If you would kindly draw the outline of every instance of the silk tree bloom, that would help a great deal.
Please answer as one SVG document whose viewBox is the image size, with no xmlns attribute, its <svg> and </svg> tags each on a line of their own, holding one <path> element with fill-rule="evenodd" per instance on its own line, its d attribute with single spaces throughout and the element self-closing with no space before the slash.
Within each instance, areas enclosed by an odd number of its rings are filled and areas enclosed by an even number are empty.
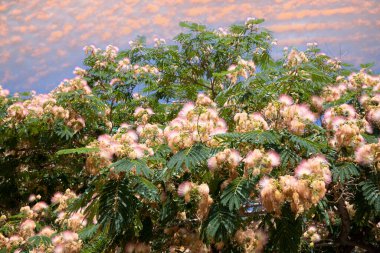
<svg viewBox="0 0 380 253">
<path fill-rule="evenodd" d="M 85 122 L 84 118 L 80 117 L 79 117 L 71 119 L 67 122 L 67 126 L 71 127 L 74 131 L 74 132 L 78 132 L 79 131 L 85 127 Z"/>
<path fill-rule="evenodd" d="M 68 218 L 65 223 L 67 224 L 68 229 L 70 229 L 74 231 L 79 231 L 79 230 L 84 228 L 87 224 L 87 219 L 86 219 L 84 214 L 80 211 L 73 213 L 68 217 Z"/>
<path fill-rule="evenodd" d="M 280 189 L 278 183 L 275 179 L 271 179 L 266 177 L 262 178 L 259 183 L 261 189 L 260 194 L 260 196 L 261 202 L 264 208 L 269 212 L 273 212 L 279 214 L 281 213 L 281 207 L 284 202 L 285 198 Z"/>
<path fill-rule="evenodd" d="M 10 90 L 4 89 L 3 88 L 0 84 L 0 97 L 3 98 L 7 98 L 5 97 L 9 96 L 10 92 L 8 91 Z"/>
<path fill-rule="evenodd" d="M 282 103 L 270 104 L 264 109 L 264 114 L 266 118 L 270 121 L 270 128 L 286 128 L 294 134 L 301 135 L 305 132 L 307 125 L 315 121 L 317 116 L 310 110 L 308 105 L 304 104 L 290 104 L 291 100 L 286 96 L 281 99 L 285 102 Z M 287 105 L 287 103 L 291 105 Z"/>
<path fill-rule="evenodd" d="M 145 125 L 139 125 L 137 128 L 137 132 L 140 138 L 144 141 L 145 141 L 145 144 L 149 147 L 157 146 L 163 144 L 164 140 L 163 130 L 157 125 L 155 124 L 149 124 L 149 123 Z"/>
<path fill-rule="evenodd" d="M 96 46 L 92 45 L 88 46 L 86 46 L 82 49 L 84 50 L 86 54 L 90 54 L 94 55 L 98 53 L 100 50 L 100 48 L 96 48 Z"/>
<path fill-rule="evenodd" d="M 73 70 L 73 74 L 77 76 L 82 77 L 86 76 L 87 72 L 87 71 L 79 67 L 75 67 L 74 72 Z"/>
<path fill-rule="evenodd" d="M 331 173 L 328 167 L 328 164 L 326 160 L 323 156 L 316 156 L 306 160 L 303 160 L 295 170 L 295 176 L 287 175 L 278 177 L 280 179 L 275 179 L 263 178 L 259 184 L 261 189 L 260 194 L 261 200 L 264 207 L 267 211 L 276 213 L 277 215 L 281 215 L 281 206 L 286 202 L 290 203 L 291 208 L 294 213 L 298 215 L 309 209 L 320 201 L 326 195 L 326 185 L 331 182 Z"/>
<path fill-rule="evenodd" d="M 213 147 L 218 145 L 218 141 L 214 139 L 213 135 L 227 132 L 227 126 L 223 119 L 219 118 L 215 103 L 210 98 L 203 94 L 199 94 L 196 103 L 187 103 L 179 113 L 177 117 L 170 122 L 168 126 L 164 130 L 164 135 L 170 148 L 171 148 L 173 152 L 177 152 L 182 149 L 192 146 L 197 142 L 201 142 L 209 146 Z"/>
<path fill-rule="evenodd" d="M 337 123 L 333 128 L 335 131 L 333 137 L 329 142 L 332 147 L 338 150 L 339 150 L 344 147 L 355 149 L 360 146 L 364 145 L 365 141 L 364 137 L 360 134 L 365 131 L 361 125 L 363 125 L 362 122 L 356 120 L 352 120 L 350 121 L 343 121 L 343 123 Z"/>
<path fill-rule="evenodd" d="M 254 252 L 256 253 L 263 252 L 265 244 L 267 243 L 268 236 L 262 231 L 256 228 L 254 228 L 248 227 L 247 229 L 243 230 L 244 229 L 239 229 L 235 234 L 234 238 L 239 245 L 244 249 L 244 252 Z"/>
<path fill-rule="evenodd" d="M 364 145 L 358 148 L 355 152 L 355 161 L 362 165 L 367 166 L 371 166 L 376 170 L 374 171 L 380 172 L 380 142 L 376 143 Z"/>
<path fill-rule="evenodd" d="M 208 185 L 205 183 L 202 184 L 198 186 L 197 187 L 198 192 L 202 195 L 208 195 L 210 190 Z"/>
<path fill-rule="evenodd" d="M 331 181 L 331 172 L 329 169 L 329 164 L 325 157 L 321 156 L 322 155 L 318 155 L 313 157 L 306 160 L 301 161 L 301 162 L 297 167 L 295 170 L 295 174 L 297 178 L 302 178 L 305 176 L 312 176 L 317 177 L 321 179 L 328 185 Z"/>
<path fill-rule="evenodd" d="M 54 252 L 57 253 L 78 253 L 82 247 L 82 242 L 79 238 L 78 234 L 74 232 L 66 230 L 58 235 L 54 236 L 52 239 L 52 243 L 54 247 Z"/>
<path fill-rule="evenodd" d="M 36 224 L 34 220 L 28 219 L 26 220 L 20 224 L 20 235 L 24 237 L 29 237 L 33 235 L 34 235 L 34 229 L 36 228 Z"/>
<path fill-rule="evenodd" d="M 375 108 L 371 108 L 371 109 L 367 111 L 367 115 L 366 116 L 369 122 L 370 122 L 374 125 L 379 129 L 380 127 L 380 106 L 379 106 Z"/>
<path fill-rule="evenodd" d="M 322 94 L 321 97 L 323 97 L 325 103 L 326 102 L 332 102 L 337 100 L 346 92 L 347 88 L 347 84 L 345 83 L 341 83 L 338 85 L 331 85 L 323 88 Z"/>
<path fill-rule="evenodd" d="M 323 122 L 327 129 L 332 129 L 332 125 L 335 119 L 338 118 L 342 118 L 346 120 L 352 120 L 357 118 L 357 114 L 354 107 L 350 105 L 346 104 L 342 105 L 327 109 L 323 116 Z"/>
<path fill-rule="evenodd" d="M 12 235 L 7 242 L 8 242 L 7 244 L 8 248 L 7 246 L 8 249 L 21 245 L 24 241 L 24 240 L 21 236 L 17 235 Z"/>
<path fill-rule="evenodd" d="M 306 56 L 304 52 L 300 52 L 295 49 L 292 49 L 288 55 L 287 60 L 287 65 L 290 67 L 294 67 L 299 65 L 305 62 L 308 62 L 308 58 Z"/>
<path fill-rule="evenodd" d="M 237 150 L 231 149 L 225 149 L 225 150 L 218 153 L 213 157 L 209 158 L 208 163 L 209 168 L 214 174 L 216 173 L 223 177 L 227 178 L 227 180 L 222 184 L 222 188 L 223 188 L 228 185 L 231 181 L 232 180 L 238 176 L 238 174 L 236 170 L 242 160 L 242 158 Z"/>
<path fill-rule="evenodd" d="M 279 166 L 280 164 L 280 156 L 274 151 L 270 151 L 265 153 L 264 151 L 257 149 L 254 150 L 249 152 L 246 157 L 243 161 L 245 165 L 244 170 L 244 175 L 248 177 L 252 174 L 253 175 L 265 174 L 269 174 L 272 171 L 273 167 Z"/>
<path fill-rule="evenodd" d="M 44 227 L 43 227 L 39 233 L 38 234 L 38 235 L 50 237 L 55 233 L 56 233 L 56 230 L 52 229 L 50 226 L 46 226 Z"/>
<path fill-rule="evenodd" d="M 42 211 L 48 208 L 49 207 L 46 202 L 42 201 L 39 202 L 38 202 L 33 206 L 32 210 L 35 212 L 37 212 L 37 213 Z"/>
<path fill-rule="evenodd" d="M 290 95 L 283 94 L 279 96 L 279 102 L 285 105 L 289 106 L 293 104 L 294 102 L 292 98 L 293 97 L 288 96 Z"/>
<path fill-rule="evenodd" d="M 267 123 L 264 119 L 262 115 L 259 113 L 248 114 L 245 112 L 241 112 L 243 113 L 237 113 L 234 117 L 234 121 L 236 122 L 236 126 L 235 128 L 236 132 L 248 132 L 256 130 L 268 130 L 269 128 Z"/>
<path fill-rule="evenodd" d="M 134 112 L 133 116 L 135 117 L 138 122 L 142 122 L 142 124 L 147 124 L 147 123 L 149 119 L 154 113 L 152 109 L 148 107 L 149 108 L 137 107 Z"/>
<path fill-rule="evenodd" d="M 178 186 L 178 194 L 180 197 L 184 197 L 186 203 L 190 202 L 190 193 L 194 186 L 194 184 L 192 182 L 186 181 L 182 183 Z"/>
<path fill-rule="evenodd" d="M 111 60 L 115 59 L 118 53 L 119 49 L 119 48 L 112 45 L 108 45 L 106 48 L 105 52 L 104 52 L 106 57 L 110 59 Z"/>
</svg>

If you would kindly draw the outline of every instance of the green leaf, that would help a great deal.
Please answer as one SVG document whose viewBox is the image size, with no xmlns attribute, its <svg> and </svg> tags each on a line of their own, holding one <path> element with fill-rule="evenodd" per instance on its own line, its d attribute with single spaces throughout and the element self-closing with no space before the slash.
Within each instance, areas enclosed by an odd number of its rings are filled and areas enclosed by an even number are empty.
<svg viewBox="0 0 380 253">
<path fill-rule="evenodd" d="M 358 169 L 356 165 L 352 163 L 344 163 L 342 164 L 337 166 L 333 166 L 333 169 L 331 170 L 333 178 L 333 181 L 336 182 L 341 181 L 339 182 L 344 182 L 350 179 L 355 176 L 359 176 L 360 174 Z"/>
<path fill-rule="evenodd" d="M 143 175 L 147 177 L 150 177 L 153 173 L 151 169 L 147 166 L 146 159 L 135 160 L 131 160 L 127 158 L 124 158 L 114 163 L 109 166 L 110 168 L 114 167 L 115 172 L 119 172 L 124 171 L 131 173 L 134 169 L 136 173 L 138 175 Z"/>
<path fill-rule="evenodd" d="M 176 173 L 182 170 L 182 166 L 185 165 L 187 168 L 192 169 L 199 165 L 206 162 L 210 155 L 210 149 L 201 144 L 197 144 L 193 146 L 184 150 L 178 152 L 174 155 L 172 156 L 167 165 L 169 169 L 175 169 Z"/>
<path fill-rule="evenodd" d="M 202 32 L 206 30 L 206 26 L 195 23 L 189 22 L 181 22 L 178 24 L 182 27 L 187 28 L 193 31 L 195 31 Z"/>
<path fill-rule="evenodd" d="M 37 235 L 28 238 L 28 243 L 32 246 L 30 247 L 35 248 L 41 245 L 43 245 L 48 246 L 52 244 L 52 242 L 50 238 L 46 236 Z"/>
<path fill-rule="evenodd" d="M 288 166 L 293 167 L 301 161 L 301 157 L 296 153 L 293 150 L 286 148 L 280 152 L 280 156 L 282 164 L 282 166 L 286 167 Z"/>
<path fill-rule="evenodd" d="M 289 141 L 300 150 L 304 150 L 306 151 L 308 155 L 316 154 L 317 153 L 321 153 L 322 151 L 323 146 L 319 143 L 313 141 L 306 138 L 301 137 L 293 134 L 289 134 L 290 136 Z"/>
<path fill-rule="evenodd" d="M 362 135 L 367 143 L 377 143 L 379 141 L 376 135 L 371 135 L 363 133 L 360 135 Z"/>
<path fill-rule="evenodd" d="M 364 198 L 367 200 L 370 205 L 374 207 L 377 214 L 380 214 L 380 190 L 378 186 L 378 185 L 371 181 L 367 180 L 367 181 L 362 182 L 358 185 L 362 187 L 361 188 L 363 193 Z"/>
<path fill-rule="evenodd" d="M 75 134 L 69 127 L 65 126 L 64 127 L 60 128 L 62 129 L 56 130 L 57 135 L 61 138 L 67 140 L 71 139 L 74 135 Z"/>
<path fill-rule="evenodd" d="M 375 66 L 375 62 L 371 62 L 371 63 L 360 64 L 360 68 L 364 69 L 367 68 L 365 69 L 369 68 L 373 68 L 371 67 Z"/>
<path fill-rule="evenodd" d="M 79 232 L 79 236 L 81 240 L 87 240 L 92 238 L 98 231 L 99 225 L 97 224 L 93 225 L 90 225 L 86 227 L 82 230 Z"/>
<path fill-rule="evenodd" d="M 230 211 L 233 211 L 238 209 L 248 200 L 250 192 L 252 186 L 249 180 L 244 178 L 239 177 L 241 178 L 237 178 L 230 183 L 224 190 L 221 196 L 221 203 L 226 206 L 228 206 Z"/>
<path fill-rule="evenodd" d="M 268 244 L 268 252 L 282 252 L 285 248 L 287 253 L 295 253 L 299 252 L 300 241 L 302 234 L 302 217 L 296 218 L 290 209 L 290 205 L 285 205 L 282 209 L 282 214 L 280 218 L 275 218 L 275 228 L 271 231 L 270 238 Z"/>
<path fill-rule="evenodd" d="M 134 195 L 130 190 L 128 184 L 128 180 L 124 179 L 119 181 L 110 180 L 104 185 L 101 191 L 98 199 L 99 203 L 98 222 L 100 226 L 99 229 L 109 234 L 111 238 L 133 230 L 133 223 L 134 217 L 137 212 L 138 202 L 139 202 Z"/>
<path fill-rule="evenodd" d="M 223 241 L 227 241 L 235 232 L 239 224 L 239 216 L 232 212 L 226 207 L 225 207 L 219 203 L 216 203 L 211 207 L 209 215 L 207 219 L 204 223 L 202 229 L 202 236 L 204 240 L 209 241 L 213 240 L 217 242 Z"/>
<path fill-rule="evenodd" d="M 110 238 L 108 237 L 104 234 L 101 234 L 93 238 L 92 239 L 92 240 L 84 245 L 80 252 L 83 253 L 100 253 L 107 252 L 110 242 Z"/>
<path fill-rule="evenodd" d="M 82 148 L 66 149 L 60 150 L 55 154 L 59 155 L 74 154 L 74 153 L 79 154 L 85 154 L 94 152 L 98 152 L 99 150 L 99 148 L 88 148 L 84 147 Z"/>
<path fill-rule="evenodd" d="M 160 197 L 158 188 L 153 183 L 149 181 L 145 178 L 137 176 L 135 176 L 131 178 L 132 182 L 135 186 L 134 187 L 135 192 L 145 198 L 152 201 L 159 201 Z"/>
<path fill-rule="evenodd" d="M 216 135 L 215 137 L 223 142 L 230 143 L 236 143 L 244 142 L 254 144 L 268 144 L 279 145 L 280 143 L 280 138 L 279 134 L 278 134 L 273 131 L 250 131 L 252 132 L 242 133 L 228 133 Z"/>
</svg>

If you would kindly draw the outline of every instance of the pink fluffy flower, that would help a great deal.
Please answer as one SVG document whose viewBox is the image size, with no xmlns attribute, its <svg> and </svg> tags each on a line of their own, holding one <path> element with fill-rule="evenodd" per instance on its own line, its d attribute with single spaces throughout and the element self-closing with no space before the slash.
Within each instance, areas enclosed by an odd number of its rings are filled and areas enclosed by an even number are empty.
<svg viewBox="0 0 380 253">
<path fill-rule="evenodd" d="M 372 164 L 375 160 L 376 159 L 375 155 L 376 155 L 373 151 L 373 145 L 369 144 L 370 145 L 364 145 L 358 148 L 355 153 L 355 160 L 360 164 L 364 165 L 368 165 Z"/>
<path fill-rule="evenodd" d="M 191 190 L 193 186 L 192 182 L 186 181 L 182 183 L 178 186 L 178 195 L 182 197 L 188 194 Z"/>
<path fill-rule="evenodd" d="M 43 209 L 47 209 L 48 208 L 48 204 L 47 206 L 46 202 L 41 201 L 37 203 L 33 206 L 32 210 L 36 212 L 39 212 L 43 210 Z"/>
<path fill-rule="evenodd" d="M 208 159 L 208 167 L 210 170 L 214 170 L 216 169 L 218 165 L 216 157 L 210 157 L 212 158 Z"/>
<path fill-rule="evenodd" d="M 279 96 L 279 102 L 289 106 L 290 104 L 291 106 L 294 102 L 292 98 L 293 97 L 288 96 L 290 95 L 283 94 Z"/>
<path fill-rule="evenodd" d="M 267 152 L 267 154 L 271 162 L 271 165 L 274 167 L 276 167 L 280 165 L 281 163 L 280 155 L 276 152 L 272 150 L 271 150 Z"/>
</svg>

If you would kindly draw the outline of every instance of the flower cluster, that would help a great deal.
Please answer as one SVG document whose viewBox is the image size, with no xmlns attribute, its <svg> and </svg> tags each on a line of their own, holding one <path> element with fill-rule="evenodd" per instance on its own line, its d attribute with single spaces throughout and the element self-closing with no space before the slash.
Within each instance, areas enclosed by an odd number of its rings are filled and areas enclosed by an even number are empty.
<svg viewBox="0 0 380 253">
<path fill-rule="evenodd" d="M 174 226 L 175 227 L 165 228 L 164 233 L 171 238 L 170 242 L 170 246 L 168 246 L 168 252 L 172 253 L 181 252 L 192 252 L 207 253 L 211 250 L 209 246 L 202 242 L 199 231 L 192 231 L 190 228 Z"/>
<path fill-rule="evenodd" d="M 337 85 L 331 85 L 323 88 L 322 95 L 323 101 L 329 103 L 327 102 L 332 102 L 337 100 L 347 91 L 348 87 L 347 88 L 347 83 L 342 81 Z M 340 80 L 339 78 L 338 81 Z"/>
<path fill-rule="evenodd" d="M 10 128 L 22 123 L 26 120 L 31 119 L 37 119 L 41 120 L 44 119 L 47 123 L 52 124 L 58 121 L 63 121 L 65 125 L 71 128 L 74 132 L 78 132 L 86 126 L 85 120 L 77 111 L 70 107 L 65 107 L 65 105 L 57 103 L 57 101 L 61 100 L 61 96 L 67 93 L 76 92 L 81 98 L 84 103 L 87 101 L 82 95 L 91 95 L 92 92 L 85 80 L 78 78 L 67 80 L 65 80 L 54 90 L 48 94 L 42 94 L 38 95 L 32 94 L 31 98 L 23 101 L 16 102 L 9 106 L 7 110 L 7 116 L 3 120 L 4 123 L 9 123 Z M 101 118 L 103 116 L 99 114 Z"/>
<path fill-rule="evenodd" d="M 8 119 L 7 120 L 15 119 L 20 121 L 24 119 L 28 116 L 36 118 L 41 118 L 44 114 L 49 113 L 54 111 L 59 111 L 63 110 L 62 116 L 66 116 L 69 114 L 62 108 L 55 108 L 56 100 L 51 94 L 43 94 L 32 97 L 30 100 L 26 100 L 23 102 L 17 102 L 13 104 L 7 109 L 7 113 Z"/>
<path fill-rule="evenodd" d="M 5 89 L 3 89 L 3 88 L 0 84 L 0 99 L 1 103 L 4 101 L 6 101 L 6 99 L 9 95 L 10 94 L 9 90 Z"/>
<path fill-rule="evenodd" d="M 306 132 L 307 126 L 316 120 L 316 115 L 310 110 L 309 105 L 305 104 L 295 104 L 293 100 L 290 96 L 284 95 L 279 96 L 279 102 L 270 103 L 263 109 L 262 114 L 270 129 L 287 129 L 291 132 L 298 135 L 302 135 Z"/>
<path fill-rule="evenodd" d="M 55 94 L 62 93 L 67 93 L 75 91 L 79 91 L 86 95 L 91 95 L 92 93 L 92 91 L 85 80 L 79 77 L 76 77 L 72 79 L 66 79 L 61 82 L 58 86 L 52 93 L 57 93 Z"/>
<path fill-rule="evenodd" d="M 314 243 L 319 242 L 321 239 L 321 237 L 317 230 L 317 227 L 313 226 L 310 226 L 307 230 L 303 235 L 304 238 L 311 241 L 310 246 L 314 246 Z"/>
<path fill-rule="evenodd" d="M 186 203 L 190 202 L 193 196 L 197 203 L 197 210 L 196 214 L 197 216 L 200 220 L 204 220 L 207 216 L 211 205 L 213 203 L 213 199 L 210 197 L 209 192 L 209 187 L 208 185 L 204 183 L 200 185 L 195 185 L 197 184 L 187 181 L 185 181 L 178 186 L 178 191 L 177 189 L 178 196 L 183 197 Z"/>
<path fill-rule="evenodd" d="M 99 136 L 97 140 L 89 144 L 87 147 L 92 148 L 97 148 L 100 150 L 89 155 L 86 161 L 86 170 L 91 174 L 97 174 L 101 168 L 109 166 L 112 162 L 115 156 L 119 158 L 126 157 L 130 159 L 138 159 L 146 156 L 150 156 L 154 154 L 153 149 L 148 146 L 147 144 L 139 143 L 139 137 L 136 131 L 129 129 L 129 126 L 126 124 L 122 124 L 115 135 L 110 135 L 106 134 Z"/>
<path fill-rule="evenodd" d="M 272 171 L 273 167 L 277 167 L 281 164 L 280 160 L 280 156 L 274 151 L 270 151 L 266 152 L 262 150 L 258 149 L 249 152 L 243 160 L 244 164 L 244 176 L 248 177 L 251 175 L 255 176 L 257 175 L 261 175 L 268 174 Z"/>
<path fill-rule="evenodd" d="M 154 38 L 154 41 L 155 47 L 159 47 L 164 45 L 166 44 L 166 40 L 162 38 Z"/>
<path fill-rule="evenodd" d="M 372 96 L 364 95 L 360 98 L 360 102 L 363 107 L 364 107 L 366 114 L 366 118 L 370 124 L 378 129 L 380 129 L 380 93 L 376 93 L 376 94 Z"/>
<path fill-rule="evenodd" d="M 144 125 L 139 125 L 136 130 L 139 137 L 142 141 L 144 141 L 147 147 L 151 147 L 158 146 L 162 144 L 163 144 L 164 140 L 163 130 L 156 124 L 150 124 L 148 123 Z"/>
<path fill-rule="evenodd" d="M 151 252 L 150 246 L 144 243 L 140 242 L 130 242 L 126 244 L 124 253 L 147 253 Z"/>
<path fill-rule="evenodd" d="M 144 74 L 148 74 L 159 75 L 159 70 L 155 67 L 148 65 L 141 66 L 137 64 L 132 65 L 129 58 L 125 58 L 119 61 L 116 69 L 116 73 L 126 73 L 131 72 L 135 75 Z"/>
<path fill-rule="evenodd" d="M 213 137 L 213 135 L 227 132 L 227 126 L 224 120 L 219 117 L 215 104 L 211 99 L 203 94 L 199 94 L 195 104 L 191 103 L 186 103 L 175 119 L 170 122 L 168 126 L 164 130 L 164 135 L 170 148 L 174 152 L 191 146 L 197 142 L 202 142 L 214 147 L 218 142 Z"/>
<path fill-rule="evenodd" d="M 292 49 L 289 53 L 287 59 L 287 65 L 290 67 L 294 67 L 299 65 L 305 62 L 308 62 L 308 59 L 304 52 L 299 52 L 298 50 L 294 49 Z"/>
<path fill-rule="evenodd" d="M 242 160 L 242 158 L 237 150 L 231 149 L 225 149 L 209 159 L 208 162 L 208 166 L 210 170 L 214 173 L 218 173 L 227 174 L 228 177 L 232 179 L 236 177 L 238 175 L 236 170 L 238 166 Z"/>
<path fill-rule="evenodd" d="M 351 73 L 348 77 L 348 88 L 353 90 L 360 89 L 366 89 L 370 88 L 374 91 L 379 91 L 380 89 L 380 76 L 376 76 L 370 75 L 365 72 L 365 68 L 358 73 Z"/>
<path fill-rule="evenodd" d="M 57 235 L 52 238 L 52 243 L 54 247 L 54 252 L 71 253 L 79 253 L 82 247 L 82 242 L 79 238 L 78 234 L 72 231 L 65 231 Z"/>
<path fill-rule="evenodd" d="M 254 62 L 251 60 L 247 61 L 241 58 L 238 58 L 238 61 L 236 65 L 234 64 L 230 66 L 229 65 L 228 71 L 227 78 L 231 80 L 231 83 L 236 84 L 238 77 L 242 77 L 246 79 L 250 76 L 253 75 L 256 70 L 256 68 Z"/>
<path fill-rule="evenodd" d="M 376 143 L 364 145 L 358 148 L 355 153 L 355 161 L 360 164 L 363 165 L 368 166 L 372 166 L 376 170 L 374 171 L 380 172 L 380 142 Z"/>
<path fill-rule="evenodd" d="M 295 176 L 287 175 L 278 177 L 280 179 L 264 178 L 260 181 L 261 190 L 260 194 L 262 203 L 266 210 L 280 215 L 282 205 L 286 202 L 290 203 L 291 208 L 294 213 L 300 214 L 309 209 L 323 198 L 326 192 L 326 185 L 331 182 L 331 173 L 327 161 L 321 156 L 317 156 L 307 160 L 303 160 L 295 170 Z"/>
<path fill-rule="evenodd" d="M 365 140 L 361 134 L 365 132 L 371 133 L 372 129 L 369 123 L 365 120 L 361 120 L 355 110 L 353 106 L 345 104 L 330 108 L 324 113 L 323 118 L 323 123 L 326 129 L 332 133 L 332 136 L 329 142 L 332 147 L 338 150 L 342 148 L 352 148 L 354 149 L 364 144 Z"/>
<path fill-rule="evenodd" d="M 153 110 L 150 108 L 137 107 L 134 112 L 133 116 L 134 116 L 137 122 L 142 122 L 140 123 L 146 124 L 151 116 L 152 115 L 154 114 Z"/>
<path fill-rule="evenodd" d="M 358 72 L 360 73 L 353 73 L 346 79 L 340 75 L 336 79 L 336 84 L 324 87 L 321 96 L 319 97 L 314 96 L 314 100 L 320 107 L 325 103 L 333 102 L 338 100 L 348 91 L 360 91 L 364 90 L 371 91 L 375 93 L 373 97 L 377 97 L 377 93 L 380 89 L 380 77 L 370 75 L 363 71 Z M 360 99 L 360 103 L 365 107 L 369 106 L 367 110 L 372 106 L 377 104 L 378 98 L 375 98 L 372 105 L 371 100 L 371 96 L 364 93 Z M 368 111 L 365 113 L 368 114 Z"/>
<path fill-rule="evenodd" d="M 264 232 L 259 229 L 255 228 L 249 228 L 249 227 L 244 230 L 243 229 L 239 229 L 235 234 L 234 238 L 236 241 L 244 251 L 242 252 L 263 252 L 265 244 L 267 243 L 267 236 Z"/>
<path fill-rule="evenodd" d="M 326 129 L 330 130 L 334 128 L 337 124 L 336 122 L 341 121 L 339 122 L 346 120 L 353 120 L 357 118 L 357 114 L 354 107 L 351 105 L 345 104 L 343 104 L 338 106 L 330 108 L 326 110 L 323 116 L 323 122 L 326 128 Z"/>
<path fill-rule="evenodd" d="M 342 64 L 341 60 L 340 60 L 337 58 L 331 58 L 327 60 L 326 63 L 328 65 L 330 65 L 333 70 L 338 70 L 342 68 L 342 67 L 341 63 Z"/>
<path fill-rule="evenodd" d="M 155 67 L 148 64 L 142 65 L 137 64 L 133 64 L 129 58 L 125 57 L 120 60 L 119 53 L 119 49 L 112 45 L 108 45 L 105 50 L 103 50 L 92 45 L 84 47 L 85 52 L 91 60 L 93 69 L 98 70 L 113 70 L 114 77 L 109 84 L 112 86 L 117 83 L 123 85 L 127 78 L 132 78 L 136 80 L 142 75 L 157 76 L 160 74 L 158 68 Z M 87 70 L 82 70 L 78 69 L 75 74 L 82 77 L 88 74 Z M 133 47 L 137 47 L 138 42 L 131 42 L 137 45 L 130 45 Z M 161 45 L 163 40 L 160 40 Z"/>
<path fill-rule="evenodd" d="M 234 120 L 236 124 L 235 129 L 236 132 L 248 132 L 256 130 L 268 130 L 269 128 L 267 123 L 264 119 L 260 113 L 256 113 L 248 114 L 245 112 L 241 112 L 243 113 L 238 113 L 234 116 Z"/>
<path fill-rule="evenodd" d="M 50 245 L 40 244 L 30 252 L 51 252 L 74 253 L 79 252 L 82 247 L 82 242 L 76 232 L 85 226 L 78 226 L 77 223 L 83 222 L 84 216 L 78 217 L 78 213 L 70 214 L 66 210 L 68 201 L 77 197 L 69 188 L 64 194 L 60 193 L 56 193 L 52 199 L 52 207 L 42 201 L 36 203 L 31 207 L 28 205 L 21 207 L 19 217 L 22 217 L 18 228 L 13 225 L 10 227 L 9 236 L 5 236 L 0 233 L 0 248 L 5 248 L 9 251 L 16 252 L 21 252 L 21 248 L 29 242 L 29 238 L 35 236 L 45 236 L 51 238 L 52 244 Z M 61 231 L 54 229 L 45 222 L 49 222 L 58 211 L 58 219 L 54 222 L 60 226 L 56 229 L 62 229 Z M 28 201 L 33 202 L 37 199 L 35 195 L 31 195 Z M 54 212 L 50 212 L 53 206 L 57 207 Z M 66 221 L 64 226 L 62 221 Z M 66 219 L 61 218 L 65 215 Z"/>
</svg>

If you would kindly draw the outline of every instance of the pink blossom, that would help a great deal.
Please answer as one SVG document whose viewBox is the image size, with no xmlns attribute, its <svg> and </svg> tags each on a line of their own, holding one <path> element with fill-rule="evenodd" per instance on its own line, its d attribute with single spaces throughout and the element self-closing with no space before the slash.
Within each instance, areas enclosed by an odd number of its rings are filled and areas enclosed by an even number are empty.
<svg viewBox="0 0 380 253">
<path fill-rule="evenodd" d="M 208 167 L 210 170 L 214 170 L 216 169 L 218 165 L 217 166 L 217 161 L 216 157 L 210 157 L 212 158 L 208 159 Z"/>
<path fill-rule="evenodd" d="M 39 201 L 41 202 L 37 202 L 33 207 L 32 210 L 36 212 L 38 212 L 44 209 L 47 209 L 49 206 L 45 203 L 47 202 Z"/>
<path fill-rule="evenodd" d="M 294 102 L 292 98 L 293 97 L 288 96 L 290 95 L 283 94 L 279 96 L 279 102 L 289 106 L 290 104 L 291 106 Z"/>
<path fill-rule="evenodd" d="M 270 151 L 268 151 L 267 154 L 271 162 L 271 165 L 274 167 L 276 167 L 280 165 L 281 163 L 280 155 L 276 152 L 272 150 Z"/>
<path fill-rule="evenodd" d="M 51 200 L 52 203 L 55 204 L 59 203 L 63 195 L 62 193 L 58 192 L 56 193 L 55 193 Z"/>
<path fill-rule="evenodd" d="M 62 234 L 64 241 L 69 242 L 74 241 L 79 239 L 79 237 L 77 233 L 67 230 L 67 231 L 62 232 Z"/>
<path fill-rule="evenodd" d="M 193 186 L 192 182 L 186 181 L 182 183 L 178 186 L 178 191 L 177 191 L 179 196 L 183 197 L 184 196 L 191 191 L 191 190 Z"/>
</svg>

